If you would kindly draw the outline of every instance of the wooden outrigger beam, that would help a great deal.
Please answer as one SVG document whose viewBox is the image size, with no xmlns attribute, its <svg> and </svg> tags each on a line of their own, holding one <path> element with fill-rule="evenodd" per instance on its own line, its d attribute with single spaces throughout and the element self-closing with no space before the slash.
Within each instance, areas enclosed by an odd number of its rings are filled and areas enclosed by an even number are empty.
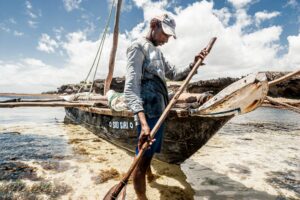
<svg viewBox="0 0 300 200">
<path fill-rule="evenodd" d="M 44 94 L 32 93 L 34 94 L 30 93 L 0 93 L 0 97 L 38 97 L 53 98 L 61 98 L 59 97 L 63 94 Z"/>
<path fill-rule="evenodd" d="M 300 74 L 300 70 L 296 70 L 298 71 L 292 72 L 286 75 L 274 80 L 269 82 L 269 84 L 268 82 L 269 86 L 272 86 L 284 81 L 289 79 L 292 78 L 292 77 L 297 75 Z"/>
<path fill-rule="evenodd" d="M 299 108 L 295 106 L 290 105 L 290 104 L 278 101 L 274 98 L 267 96 L 266 99 L 267 100 L 271 103 L 277 105 L 281 106 L 287 109 L 295 112 L 300 113 L 300 108 Z"/>
<path fill-rule="evenodd" d="M 98 104 L 107 106 L 106 102 L 98 101 L 85 101 L 83 102 L 16 102 L 0 103 L 0 108 L 5 108 L 22 107 L 92 107 Z"/>
</svg>

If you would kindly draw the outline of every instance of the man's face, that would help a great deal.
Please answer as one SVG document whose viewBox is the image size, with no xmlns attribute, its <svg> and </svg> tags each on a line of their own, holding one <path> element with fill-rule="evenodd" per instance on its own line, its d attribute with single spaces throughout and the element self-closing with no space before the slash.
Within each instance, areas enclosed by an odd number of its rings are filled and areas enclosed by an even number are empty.
<svg viewBox="0 0 300 200">
<path fill-rule="evenodd" d="M 152 33 L 153 43 L 156 46 L 161 46 L 168 42 L 168 40 L 170 36 L 170 35 L 165 34 L 162 29 L 161 24 L 160 26 L 158 25 L 153 31 Z"/>
</svg>

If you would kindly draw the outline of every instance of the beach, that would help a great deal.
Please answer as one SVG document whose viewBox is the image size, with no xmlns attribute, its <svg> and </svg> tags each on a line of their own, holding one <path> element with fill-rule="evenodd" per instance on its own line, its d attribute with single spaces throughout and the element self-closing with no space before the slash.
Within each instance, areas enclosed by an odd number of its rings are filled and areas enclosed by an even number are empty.
<svg viewBox="0 0 300 200">
<path fill-rule="evenodd" d="M 299 145 L 300 137 L 300 115 L 286 110 L 280 110 L 269 108 L 261 108 L 251 113 L 236 117 L 226 125 L 201 149 L 179 166 L 153 160 L 152 168 L 156 178 L 147 187 L 147 196 L 151 199 L 300 199 L 300 149 Z M 0 143 L 1 147 L 0 166 L 0 199 L 102 199 L 111 186 L 116 184 L 128 169 L 133 160 L 133 155 L 99 138 L 79 125 L 64 124 L 64 108 L 15 108 L 13 109 L 1 109 L 0 124 Z M 131 180 L 127 187 L 127 199 L 136 199 Z"/>
</svg>

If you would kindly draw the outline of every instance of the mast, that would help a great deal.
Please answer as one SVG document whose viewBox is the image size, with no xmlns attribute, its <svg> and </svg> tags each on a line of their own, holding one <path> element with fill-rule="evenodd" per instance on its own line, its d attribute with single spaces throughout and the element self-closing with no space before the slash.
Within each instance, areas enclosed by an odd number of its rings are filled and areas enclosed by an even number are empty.
<svg viewBox="0 0 300 200">
<path fill-rule="evenodd" d="M 108 74 L 105 81 L 104 88 L 104 96 L 110 88 L 111 83 L 113 75 L 115 62 L 115 58 L 118 44 L 119 24 L 120 12 L 121 10 L 122 0 L 118 0 L 117 4 L 117 8 L 115 16 L 114 30 L 113 37 L 113 43 L 110 55 L 109 64 L 109 69 Z"/>
</svg>

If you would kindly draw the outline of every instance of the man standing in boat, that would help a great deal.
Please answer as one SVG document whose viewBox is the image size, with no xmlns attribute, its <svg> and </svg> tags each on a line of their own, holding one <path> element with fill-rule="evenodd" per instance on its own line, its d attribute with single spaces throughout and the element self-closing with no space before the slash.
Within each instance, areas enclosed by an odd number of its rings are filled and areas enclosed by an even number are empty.
<svg viewBox="0 0 300 200">
<path fill-rule="evenodd" d="M 184 68 L 177 69 L 172 65 L 167 62 L 162 53 L 158 47 L 163 45 L 168 42 L 169 38 L 172 36 L 176 39 L 175 29 L 176 25 L 174 19 L 166 14 L 153 18 L 150 22 L 150 29 L 146 37 L 141 38 L 133 42 L 127 50 L 127 69 L 125 87 L 124 91 L 125 95 L 125 99 L 128 106 L 133 112 L 139 125 L 138 126 L 138 144 L 136 150 L 136 155 L 137 155 L 144 142 L 150 142 L 151 146 L 146 152 L 133 173 L 133 182 L 135 191 L 139 200 L 147 199 L 146 194 L 146 183 L 145 179 L 146 173 L 152 177 L 150 165 L 154 153 L 160 153 L 163 135 L 164 125 L 162 125 L 155 135 L 155 139 L 151 140 L 149 139 L 151 129 L 153 128 L 169 102 L 168 93 L 165 78 L 172 80 L 179 81 L 185 79 L 198 59 L 207 55 L 207 51 L 203 50 L 197 55 L 195 57 L 194 61 Z"/>
</svg>

